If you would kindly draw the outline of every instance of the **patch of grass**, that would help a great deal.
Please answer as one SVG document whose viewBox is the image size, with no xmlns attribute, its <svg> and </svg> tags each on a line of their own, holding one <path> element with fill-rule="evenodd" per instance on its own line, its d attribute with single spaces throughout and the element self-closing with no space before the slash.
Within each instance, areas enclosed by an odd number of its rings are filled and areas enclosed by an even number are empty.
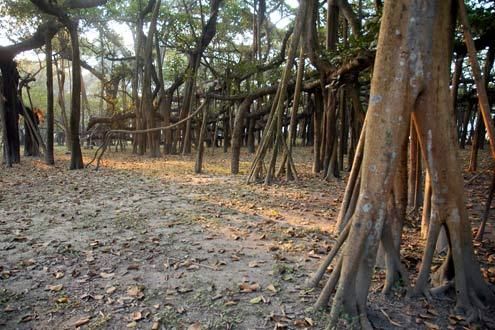
<svg viewBox="0 0 495 330">
<path fill-rule="evenodd" d="M 228 310 L 226 311 L 221 311 L 218 316 L 214 319 L 208 321 L 206 325 L 206 329 L 216 330 L 225 329 L 234 329 L 236 325 L 241 323 L 243 320 L 241 316 L 242 313 L 239 311 Z"/>
<path fill-rule="evenodd" d="M 181 327 L 180 316 L 173 307 L 169 306 L 165 306 L 165 308 L 156 314 L 155 315 L 154 320 L 160 322 L 162 326 L 166 329 L 178 329 Z"/>
</svg>

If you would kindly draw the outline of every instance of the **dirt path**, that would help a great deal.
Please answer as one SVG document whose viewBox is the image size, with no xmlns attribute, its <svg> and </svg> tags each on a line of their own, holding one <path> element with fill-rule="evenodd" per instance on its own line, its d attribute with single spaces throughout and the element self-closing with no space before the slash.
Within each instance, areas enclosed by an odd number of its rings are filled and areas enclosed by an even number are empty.
<svg viewBox="0 0 495 330">
<path fill-rule="evenodd" d="M 343 180 L 329 184 L 308 176 L 300 183 L 267 187 L 243 184 L 243 176 L 234 177 L 223 174 L 225 158 L 206 166 L 206 175 L 190 175 L 191 159 L 174 158 L 155 160 L 113 155 L 100 170 L 68 171 L 64 160 L 51 169 L 38 160 L 27 160 L 12 169 L 1 169 L 0 182 L 0 327 L 26 329 L 73 329 L 79 326 L 85 329 L 263 329 L 324 328 L 327 312 L 314 313 L 309 310 L 318 293 L 304 288 L 304 281 L 334 242 L 330 233 L 344 186 Z M 376 328 L 391 329 L 400 326 L 408 328 L 425 328 L 425 321 L 447 327 L 447 309 L 442 301 L 427 303 L 421 299 L 409 301 L 402 298 L 403 290 L 398 289 L 395 296 L 388 300 L 378 295 L 379 282 L 370 295 L 370 317 Z M 376 278 L 384 275 L 377 271 Z"/>
</svg>

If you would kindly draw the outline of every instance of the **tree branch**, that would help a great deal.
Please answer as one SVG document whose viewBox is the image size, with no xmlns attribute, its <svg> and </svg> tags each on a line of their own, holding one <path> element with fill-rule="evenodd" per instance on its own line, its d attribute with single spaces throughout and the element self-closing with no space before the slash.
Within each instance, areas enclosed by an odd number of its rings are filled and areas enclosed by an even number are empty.
<svg viewBox="0 0 495 330">
<path fill-rule="evenodd" d="M 22 52 L 42 47 L 45 43 L 45 36 L 52 37 L 63 27 L 57 22 L 53 21 L 49 21 L 40 25 L 35 33 L 29 38 L 16 44 L 4 47 L 0 46 L 0 61 L 4 61 L 11 60 L 18 54 Z"/>
</svg>

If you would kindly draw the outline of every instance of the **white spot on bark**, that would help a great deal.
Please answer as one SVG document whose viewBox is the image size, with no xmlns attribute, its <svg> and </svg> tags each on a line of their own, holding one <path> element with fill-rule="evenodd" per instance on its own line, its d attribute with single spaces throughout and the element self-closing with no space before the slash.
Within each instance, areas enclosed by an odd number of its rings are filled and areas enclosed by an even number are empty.
<svg viewBox="0 0 495 330">
<path fill-rule="evenodd" d="M 369 168 L 370 172 L 375 173 L 377 169 L 376 166 L 377 165 L 370 165 Z"/>
<path fill-rule="evenodd" d="M 371 105 L 375 105 L 381 102 L 382 100 L 382 96 L 380 95 L 373 95 L 372 97 L 371 95 L 370 101 Z"/>
<path fill-rule="evenodd" d="M 400 36 L 401 34 L 399 29 L 396 29 L 395 32 L 396 36 Z"/>
<path fill-rule="evenodd" d="M 367 203 L 363 205 L 362 208 L 363 212 L 367 213 L 372 209 L 372 205 L 369 203 Z"/>
</svg>

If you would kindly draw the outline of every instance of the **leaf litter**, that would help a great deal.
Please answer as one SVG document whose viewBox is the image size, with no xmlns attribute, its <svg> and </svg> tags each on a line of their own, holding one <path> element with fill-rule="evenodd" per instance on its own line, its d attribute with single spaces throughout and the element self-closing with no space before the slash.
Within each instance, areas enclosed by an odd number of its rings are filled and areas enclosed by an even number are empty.
<svg viewBox="0 0 495 330">
<path fill-rule="evenodd" d="M 328 315 L 311 313 L 308 309 L 316 300 L 319 290 L 304 290 L 304 282 L 333 244 L 333 221 L 338 211 L 345 181 L 326 183 L 310 174 L 310 166 L 302 162 L 308 155 L 299 155 L 302 182 L 269 186 L 245 185 L 242 176 L 230 176 L 218 169 L 225 165 L 227 156 L 219 153 L 213 158 L 207 154 L 206 174 L 191 175 L 193 159 L 180 157 L 154 160 L 117 153 L 106 159 L 102 170 L 67 171 L 67 161 L 58 159 L 56 168 L 46 167 L 38 160 L 25 159 L 12 169 L 2 169 L 0 191 L 0 231 L 3 235 L 0 244 L 0 326 L 15 328 L 66 328 L 225 329 L 277 329 L 324 328 Z M 450 314 L 448 308 L 440 301 L 426 307 L 413 300 L 404 305 L 404 298 L 399 296 L 385 299 L 374 288 L 380 284 L 374 281 L 369 297 L 370 319 L 377 328 L 446 328 L 453 325 L 465 326 L 465 320 Z M 495 282 L 493 246 L 484 244 L 477 247 L 485 277 Z M 407 268 L 417 267 L 419 245 L 405 237 Z M 471 213 L 478 212 L 483 194 L 470 193 Z"/>
</svg>

